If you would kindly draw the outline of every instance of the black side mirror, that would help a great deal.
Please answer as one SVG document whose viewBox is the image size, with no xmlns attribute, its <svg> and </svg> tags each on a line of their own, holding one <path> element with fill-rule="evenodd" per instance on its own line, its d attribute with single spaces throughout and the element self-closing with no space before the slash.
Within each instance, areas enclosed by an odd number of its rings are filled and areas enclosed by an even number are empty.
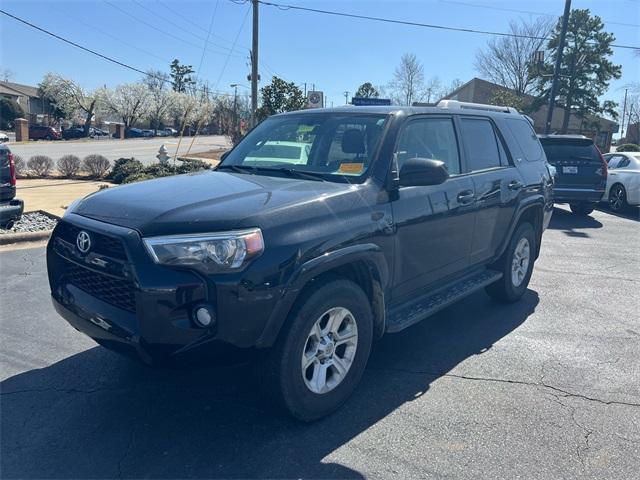
<svg viewBox="0 0 640 480">
<path fill-rule="evenodd" d="M 408 158 L 404 163 L 400 171 L 399 178 L 399 182 L 400 186 L 425 186 L 443 184 L 449 177 L 448 171 L 443 161 L 423 158 Z"/>
</svg>

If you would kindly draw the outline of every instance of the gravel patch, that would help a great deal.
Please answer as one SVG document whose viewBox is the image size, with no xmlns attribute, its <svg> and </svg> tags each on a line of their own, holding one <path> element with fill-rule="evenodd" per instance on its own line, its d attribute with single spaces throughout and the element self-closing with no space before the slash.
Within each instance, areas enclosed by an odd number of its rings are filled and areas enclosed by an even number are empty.
<svg viewBox="0 0 640 480">
<path fill-rule="evenodd" d="M 11 233 L 34 232 L 52 230 L 57 223 L 57 220 L 45 214 L 38 212 L 30 212 L 22 215 L 21 219 L 17 221 L 11 229 L 0 229 L 0 235 Z"/>
</svg>

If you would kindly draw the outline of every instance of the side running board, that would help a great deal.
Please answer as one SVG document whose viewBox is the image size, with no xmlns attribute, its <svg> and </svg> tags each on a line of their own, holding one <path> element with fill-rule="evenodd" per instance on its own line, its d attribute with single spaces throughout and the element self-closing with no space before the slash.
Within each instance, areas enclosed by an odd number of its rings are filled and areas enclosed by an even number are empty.
<svg viewBox="0 0 640 480">
<path fill-rule="evenodd" d="M 448 286 L 426 295 L 399 307 L 395 308 L 387 312 L 386 325 L 386 331 L 391 333 L 400 331 L 432 315 L 442 309 L 475 292 L 493 283 L 502 277 L 502 273 L 491 270 L 483 270 L 483 271 L 467 276 L 456 282 Z"/>
</svg>

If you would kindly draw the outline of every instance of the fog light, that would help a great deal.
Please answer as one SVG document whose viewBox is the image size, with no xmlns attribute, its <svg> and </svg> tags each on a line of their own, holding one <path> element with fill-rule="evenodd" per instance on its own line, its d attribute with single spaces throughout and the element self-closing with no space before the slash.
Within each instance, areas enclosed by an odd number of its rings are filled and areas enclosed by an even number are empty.
<svg viewBox="0 0 640 480">
<path fill-rule="evenodd" d="M 215 316 L 211 308 L 206 306 L 200 306 L 195 309 L 194 314 L 194 319 L 196 324 L 201 327 L 208 327 L 212 325 L 214 321 Z"/>
</svg>

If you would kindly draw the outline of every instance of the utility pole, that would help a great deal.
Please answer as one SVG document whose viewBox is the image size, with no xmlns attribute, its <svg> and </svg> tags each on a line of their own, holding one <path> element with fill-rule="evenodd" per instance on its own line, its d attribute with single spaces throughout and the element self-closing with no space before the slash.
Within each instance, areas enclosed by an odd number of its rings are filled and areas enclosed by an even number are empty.
<svg viewBox="0 0 640 480">
<path fill-rule="evenodd" d="M 252 0 L 253 12 L 252 48 L 251 55 L 251 127 L 255 126 L 257 122 L 258 94 L 258 50 L 259 44 L 258 40 L 259 30 L 259 4 L 258 0 Z"/>
<path fill-rule="evenodd" d="M 549 98 L 549 103 L 545 128 L 545 134 L 549 134 L 551 130 L 552 119 L 555 106 L 555 101 L 560 73 L 563 51 L 570 12 L 571 4 L 571 0 L 565 0 L 565 5 L 561 30 L 557 54 L 555 63 L 554 72 Z"/>
<path fill-rule="evenodd" d="M 238 130 L 237 101 L 237 90 L 238 84 L 231 84 L 230 86 L 235 89 L 234 90 L 234 94 L 233 113 L 233 133 L 236 134 L 234 133 Z"/>
<path fill-rule="evenodd" d="M 348 104 L 348 101 L 349 91 L 345 91 L 344 93 L 345 97 L 345 104 Z"/>
<path fill-rule="evenodd" d="M 626 111 L 627 101 L 627 97 L 628 89 L 625 89 L 625 92 L 623 106 L 622 123 L 620 129 L 620 131 L 621 139 L 624 131 L 624 127 Z"/>
</svg>

